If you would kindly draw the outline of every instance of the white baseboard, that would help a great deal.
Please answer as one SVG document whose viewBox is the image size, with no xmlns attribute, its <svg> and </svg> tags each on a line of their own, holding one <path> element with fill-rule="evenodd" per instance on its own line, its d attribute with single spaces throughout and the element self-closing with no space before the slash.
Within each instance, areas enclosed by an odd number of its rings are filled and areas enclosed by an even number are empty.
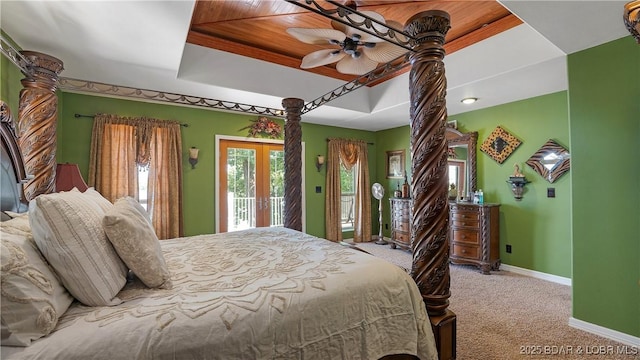
<svg viewBox="0 0 640 360">
<path fill-rule="evenodd" d="M 581 330 L 634 347 L 634 351 L 638 351 L 638 347 L 640 347 L 640 338 L 614 330 L 580 320 L 571 317 L 569 320 L 568 325 L 574 328 Z M 571 286 L 572 279 L 527 269 L 505 264 L 501 264 L 500 269 L 506 271 L 512 272 L 557 283 L 564 285 Z"/>
<path fill-rule="evenodd" d="M 528 269 L 505 264 L 501 264 L 499 269 L 531 277 L 553 282 L 564 285 L 571 286 L 571 279 L 555 275 L 549 274 Z"/>
<path fill-rule="evenodd" d="M 637 352 L 639 350 L 636 348 L 640 347 L 640 338 L 614 330 L 590 323 L 571 317 L 569 320 L 568 325 L 574 328 L 581 330 L 600 336 L 634 347 L 635 347 Z"/>
</svg>

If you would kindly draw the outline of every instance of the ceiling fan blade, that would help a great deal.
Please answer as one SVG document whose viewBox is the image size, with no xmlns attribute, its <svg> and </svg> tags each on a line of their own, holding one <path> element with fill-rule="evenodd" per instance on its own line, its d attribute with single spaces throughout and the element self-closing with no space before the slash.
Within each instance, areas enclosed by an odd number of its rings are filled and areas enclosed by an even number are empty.
<svg viewBox="0 0 640 360">
<path fill-rule="evenodd" d="M 348 37 L 352 37 L 355 33 L 361 36 L 361 42 L 381 42 L 385 41 L 377 37 L 350 26 L 348 26 L 334 20 L 330 22 L 334 29 L 344 32 Z M 361 13 L 370 17 L 382 23 L 386 23 L 384 17 L 380 14 L 376 12 L 372 11 L 361 11 Z M 355 14 L 350 14 L 349 18 L 357 22 L 361 22 L 365 20 L 364 18 L 360 16 Z M 372 23 L 372 26 L 380 32 L 386 32 L 387 28 L 376 23 Z"/>
<path fill-rule="evenodd" d="M 325 65 L 333 63 L 345 57 L 345 53 L 341 51 L 335 55 L 334 53 L 340 50 L 334 49 L 325 49 L 323 50 L 316 51 L 307 55 L 302 59 L 301 68 L 303 69 L 307 69 Z"/>
<path fill-rule="evenodd" d="M 406 53 L 407 50 L 399 46 L 390 43 L 386 41 L 382 43 L 377 43 L 375 47 L 372 48 L 362 47 L 362 52 L 369 58 L 373 61 L 380 63 L 386 63 Z"/>
<path fill-rule="evenodd" d="M 377 67 L 377 62 L 374 61 L 363 55 L 357 58 L 350 56 L 346 56 L 336 64 L 336 68 L 338 72 L 345 74 L 361 75 L 365 74 L 369 72 Z"/>
<path fill-rule="evenodd" d="M 286 31 L 292 36 L 302 42 L 310 44 L 325 45 L 331 40 L 343 41 L 346 37 L 345 33 L 334 29 L 320 29 L 298 28 L 288 28 Z"/>
</svg>

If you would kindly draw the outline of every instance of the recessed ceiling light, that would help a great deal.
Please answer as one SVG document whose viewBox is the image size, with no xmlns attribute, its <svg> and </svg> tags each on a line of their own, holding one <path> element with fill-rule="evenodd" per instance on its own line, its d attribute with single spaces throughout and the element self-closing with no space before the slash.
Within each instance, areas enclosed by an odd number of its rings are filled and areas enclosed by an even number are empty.
<svg viewBox="0 0 640 360">
<path fill-rule="evenodd" d="M 464 104 L 471 104 L 477 101 L 478 99 L 474 97 L 468 97 L 470 98 L 465 98 L 460 101 Z"/>
</svg>

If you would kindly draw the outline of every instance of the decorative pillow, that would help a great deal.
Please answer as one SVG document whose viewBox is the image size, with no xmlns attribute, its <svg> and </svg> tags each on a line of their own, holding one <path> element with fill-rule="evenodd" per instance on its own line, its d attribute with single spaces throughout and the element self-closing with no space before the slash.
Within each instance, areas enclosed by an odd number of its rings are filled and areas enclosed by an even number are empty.
<svg viewBox="0 0 640 360">
<path fill-rule="evenodd" d="M 108 239 L 102 227 L 102 219 L 105 213 L 104 209 L 114 206 L 92 189 L 84 193 L 73 191 L 41 195 L 32 200 L 29 205 L 29 217 L 33 235 L 36 243 L 43 255 L 55 270 L 66 288 L 73 296 L 85 305 L 92 306 L 117 305 L 122 302 L 116 296 L 126 282 L 127 269 Z"/>
<path fill-rule="evenodd" d="M 149 287 L 171 288 L 170 274 L 161 250 L 159 241 L 149 221 L 140 210 L 144 210 L 135 199 L 128 197 L 117 199 L 112 210 L 107 211 L 102 223 L 107 236 L 124 262 L 143 283 Z"/>
<path fill-rule="evenodd" d="M 6 221 L 0 222 L 0 227 L 4 233 L 5 232 L 20 235 L 31 236 L 31 230 L 29 220 L 28 213 L 16 214 L 11 219 Z"/>
<path fill-rule="evenodd" d="M 28 346 L 31 342 L 50 333 L 56 325 L 60 316 L 64 313 L 73 301 L 72 296 L 68 293 L 44 259 L 30 236 L 19 235 L 2 231 L 0 235 L 0 255 L 2 288 L 0 301 L 1 305 L 2 345 L 15 346 Z"/>
<path fill-rule="evenodd" d="M 29 214 L 25 212 L 15 212 L 7 210 L 2 212 L 4 213 L 11 218 L 15 218 L 25 216 Z"/>
<path fill-rule="evenodd" d="M 128 196 L 117 200 L 115 201 L 125 201 L 127 202 L 139 212 L 147 221 L 151 226 L 153 226 L 152 221 L 149 214 L 145 208 L 139 203 L 139 201 L 132 197 Z"/>
<path fill-rule="evenodd" d="M 92 187 L 88 188 L 85 192 L 80 192 L 75 186 L 71 191 L 82 194 L 89 197 L 105 212 L 113 208 L 113 204 Z"/>
</svg>

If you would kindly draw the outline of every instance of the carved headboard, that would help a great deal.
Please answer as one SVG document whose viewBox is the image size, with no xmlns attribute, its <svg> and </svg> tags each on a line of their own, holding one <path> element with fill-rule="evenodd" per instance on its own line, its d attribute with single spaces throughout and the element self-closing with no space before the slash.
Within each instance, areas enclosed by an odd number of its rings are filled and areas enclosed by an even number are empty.
<svg viewBox="0 0 640 360">
<path fill-rule="evenodd" d="M 0 210 L 4 211 L 25 212 L 28 207 L 22 192 L 22 184 L 30 178 L 26 173 L 21 152 L 17 142 L 17 136 L 14 121 L 9 108 L 5 102 L 0 101 L 0 136 L 2 140 L 0 170 Z"/>
</svg>

